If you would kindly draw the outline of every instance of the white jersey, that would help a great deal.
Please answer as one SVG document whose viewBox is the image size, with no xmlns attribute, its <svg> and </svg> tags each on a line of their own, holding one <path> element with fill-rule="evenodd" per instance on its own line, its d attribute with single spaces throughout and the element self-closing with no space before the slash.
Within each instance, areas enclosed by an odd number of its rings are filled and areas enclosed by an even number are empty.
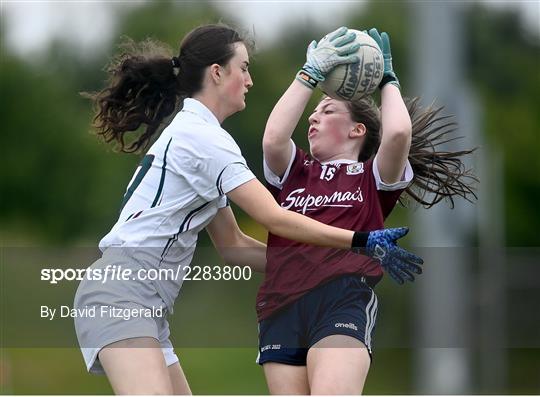
<svg viewBox="0 0 540 397">
<path fill-rule="evenodd" d="M 220 209 L 227 205 L 226 193 L 256 177 L 248 167 L 236 142 L 220 125 L 213 113 L 200 102 L 191 98 L 186 98 L 182 109 L 149 150 L 138 167 L 126 191 L 118 221 L 98 245 L 103 252 L 109 248 L 122 247 L 121 251 L 149 268 L 185 268 L 190 264 L 195 248 L 199 231 L 206 227 Z M 182 277 L 176 280 L 160 280 L 153 283 L 170 310 L 182 284 Z"/>
</svg>

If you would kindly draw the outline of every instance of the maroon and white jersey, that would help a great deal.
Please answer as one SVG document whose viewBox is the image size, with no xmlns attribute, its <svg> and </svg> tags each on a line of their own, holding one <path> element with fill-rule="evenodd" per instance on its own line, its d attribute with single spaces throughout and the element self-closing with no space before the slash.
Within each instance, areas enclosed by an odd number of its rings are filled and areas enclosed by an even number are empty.
<svg viewBox="0 0 540 397">
<path fill-rule="evenodd" d="M 280 178 L 271 171 L 265 161 L 264 170 L 269 189 L 281 206 L 289 210 L 298 212 L 329 225 L 355 231 L 369 231 L 383 228 L 383 221 L 390 214 L 400 195 L 413 178 L 412 168 L 408 162 L 402 180 L 393 184 L 386 184 L 381 181 L 376 164 L 376 158 L 363 163 L 349 160 L 340 160 L 324 163 L 319 162 L 303 151 L 296 148 L 293 142 L 290 162 L 284 176 Z M 256 307 L 259 321 L 269 316 L 277 310 L 294 301 L 317 286 L 343 274 L 358 274 L 366 277 L 372 286 L 382 278 L 382 270 L 379 262 L 347 250 L 328 249 L 309 245 L 289 240 L 270 233 L 268 237 L 267 262 L 264 281 L 259 290 Z"/>
</svg>

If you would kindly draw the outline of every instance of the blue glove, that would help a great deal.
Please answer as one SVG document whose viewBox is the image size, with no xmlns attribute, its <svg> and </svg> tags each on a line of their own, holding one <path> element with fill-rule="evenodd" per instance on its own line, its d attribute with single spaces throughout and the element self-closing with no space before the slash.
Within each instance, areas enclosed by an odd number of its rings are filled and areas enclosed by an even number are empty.
<svg viewBox="0 0 540 397">
<path fill-rule="evenodd" d="M 298 73 L 296 77 L 299 81 L 313 89 L 319 82 L 324 81 L 326 75 L 338 65 L 359 62 L 359 58 L 355 55 L 351 55 L 360 47 L 360 43 L 352 43 L 356 36 L 354 32 L 348 32 L 347 27 L 342 27 L 327 35 L 317 43 L 316 41 L 312 41 L 307 50 L 306 58 L 306 62 L 303 67 Z"/>
<path fill-rule="evenodd" d="M 383 77 L 378 87 L 381 88 L 388 83 L 395 84 L 399 89 L 400 87 L 399 81 L 393 69 L 389 35 L 385 32 L 379 33 L 376 28 L 371 28 L 368 33 L 377 43 L 383 54 L 384 66 Z"/>
<path fill-rule="evenodd" d="M 401 248 L 397 244 L 397 240 L 408 233 L 408 228 L 403 227 L 377 230 L 370 232 L 355 232 L 353 239 L 353 251 L 357 252 L 364 248 L 366 254 L 371 257 L 380 261 L 382 267 L 398 284 L 402 284 L 406 281 L 414 282 L 414 277 L 412 273 L 421 274 L 423 261 L 421 258 Z"/>
</svg>

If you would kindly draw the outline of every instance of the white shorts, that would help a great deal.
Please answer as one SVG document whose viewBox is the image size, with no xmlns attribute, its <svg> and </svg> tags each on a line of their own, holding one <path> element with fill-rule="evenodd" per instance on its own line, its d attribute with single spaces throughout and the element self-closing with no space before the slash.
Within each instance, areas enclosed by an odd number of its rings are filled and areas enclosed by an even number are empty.
<svg viewBox="0 0 540 397">
<path fill-rule="evenodd" d="M 150 337 L 156 339 L 161 345 L 167 367 L 179 361 L 178 357 L 174 352 L 170 338 L 169 324 L 166 318 L 167 312 L 165 303 L 159 295 L 150 281 L 137 279 L 134 275 L 130 280 L 89 280 L 85 278 L 80 284 L 75 295 L 74 306 L 78 313 L 74 320 L 77 337 L 88 371 L 92 373 L 103 374 L 104 370 L 98 358 L 99 351 L 104 347 L 114 342 L 137 337 Z M 103 257 L 92 264 L 89 268 L 103 272 L 107 265 L 129 269 L 135 274 L 142 267 L 131 258 L 114 255 L 110 255 L 106 252 Z"/>
</svg>

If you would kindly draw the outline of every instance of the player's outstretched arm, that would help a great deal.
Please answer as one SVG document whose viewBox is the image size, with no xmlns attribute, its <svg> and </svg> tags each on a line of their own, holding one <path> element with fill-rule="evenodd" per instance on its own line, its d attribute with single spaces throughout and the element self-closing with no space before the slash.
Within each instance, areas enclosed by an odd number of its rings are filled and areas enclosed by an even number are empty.
<svg viewBox="0 0 540 397">
<path fill-rule="evenodd" d="M 251 217 L 273 234 L 292 240 L 313 245 L 345 249 L 350 249 L 354 232 L 329 226 L 297 213 L 280 207 L 267 189 L 257 179 L 253 179 L 227 193 L 228 198 L 235 203 Z"/>
<path fill-rule="evenodd" d="M 354 232 L 326 225 L 315 220 L 292 211 L 286 210 L 279 206 L 270 193 L 256 178 L 231 191 L 227 194 L 230 199 L 238 205 L 249 215 L 272 233 L 282 237 L 304 243 L 326 247 L 346 249 L 351 249 L 356 252 L 361 252 L 380 261 L 382 265 L 396 281 L 414 280 L 412 273 L 420 274 L 421 270 L 422 259 L 398 246 L 396 241 L 406 234 L 408 229 L 404 228 L 396 229 L 385 229 L 366 232 L 358 231 Z"/>
<path fill-rule="evenodd" d="M 384 67 L 383 78 L 379 86 L 381 90 L 381 143 L 377 155 L 377 164 L 379 173 L 383 182 L 390 184 L 401 180 L 409 153 L 411 143 L 412 131 L 412 125 L 410 117 L 405 104 L 401 95 L 399 82 L 393 69 L 389 35 L 385 32 L 380 33 L 375 29 L 370 29 L 369 34 L 378 44 L 383 53 L 384 63 Z"/>
<path fill-rule="evenodd" d="M 266 245 L 244 234 L 237 224 L 234 214 L 231 208 L 229 206 L 220 209 L 206 229 L 215 247 L 225 263 L 233 265 L 241 265 L 250 266 L 253 271 L 264 273 L 266 265 Z"/>
<path fill-rule="evenodd" d="M 291 137 L 296 126 L 312 94 L 313 90 L 295 80 L 292 83 L 276 104 L 269 117 L 266 126 L 263 137 L 263 150 L 264 158 L 271 171 L 279 177 L 283 176 L 287 168 L 291 154 Z"/>
<path fill-rule="evenodd" d="M 282 176 L 285 172 L 290 159 L 291 149 L 291 137 L 302 115 L 314 89 L 318 83 L 324 80 L 324 76 L 337 66 L 346 63 L 358 62 L 358 58 L 351 54 L 358 49 L 359 44 L 351 44 L 355 38 L 355 34 L 351 32 L 344 26 L 323 37 L 319 42 L 313 41 L 307 49 L 306 62 L 303 67 L 298 73 L 294 81 L 276 104 L 268 119 L 263 138 L 263 150 L 266 163 L 275 175 Z"/>
</svg>

